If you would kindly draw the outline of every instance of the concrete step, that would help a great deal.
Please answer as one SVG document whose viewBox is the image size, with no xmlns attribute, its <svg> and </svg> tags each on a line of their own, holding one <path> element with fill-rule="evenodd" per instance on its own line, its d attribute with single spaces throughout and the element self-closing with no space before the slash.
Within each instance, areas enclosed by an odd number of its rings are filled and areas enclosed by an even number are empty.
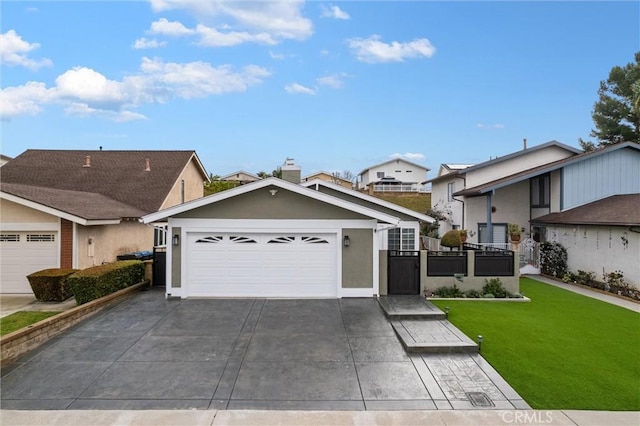
<svg viewBox="0 0 640 426">
<path fill-rule="evenodd" d="M 378 301 L 388 319 L 443 320 L 446 318 L 445 313 L 423 297 L 417 296 L 379 296 Z"/>
<path fill-rule="evenodd" d="M 477 353 L 479 349 L 477 344 L 470 339 L 448 321 L 446 320 L 438 320 L 428 321 L 417 319 L 403 319 L 401 320 L 390 320 L 392 326 L 399 338 L 405 349 L 409 353 Z"/>
</svg>

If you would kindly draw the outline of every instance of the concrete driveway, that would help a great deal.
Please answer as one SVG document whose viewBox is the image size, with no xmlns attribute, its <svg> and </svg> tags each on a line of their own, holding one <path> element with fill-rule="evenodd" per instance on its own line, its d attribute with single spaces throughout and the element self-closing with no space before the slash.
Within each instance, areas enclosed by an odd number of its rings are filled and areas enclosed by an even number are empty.
<svg viewBox="0 0 640 426">
<path fill-rule="evenodd" d="M 2 369 L 1 404 L 3 409 L 296 409 L 331 410 L 475 409 L 468 392 L 484 393 L 490 401 L 489 409 L 527 408 L 526 404 L 479 355 L 463 354 L 441 355 L 407 355 L 375 299 L 310 300 L 214 299 L 166 300 L 162 291 L 156 289 L 139 293 L 75 327 Z"/>
</svg>

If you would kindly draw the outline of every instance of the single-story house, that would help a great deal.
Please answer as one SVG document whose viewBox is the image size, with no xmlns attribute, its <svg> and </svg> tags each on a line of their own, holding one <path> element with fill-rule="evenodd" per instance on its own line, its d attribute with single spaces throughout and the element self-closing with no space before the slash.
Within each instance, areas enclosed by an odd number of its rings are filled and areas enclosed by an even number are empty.
<svg viewBox="0 0 640 426">
<path fill-rule="evenodd" d="M 418 250 L 420 221 L 433 222 L 430 217 L 329 182 L 315 180 L 302 185 L 276 178 L 267 178 L 144 216 L 142 220 L 146 225 L 165 221 L 168 225 L 167 266 L 167 296 L 182 297 L 365 297 L 379 294 L 380 251 L 394 246 L 398 250 Z"/>
<path fill-rule="evenodd" d="M 302 180 L 303 183 L 313 181 L 317 179 L 325 181 L 334 183 L 349 189 L 352 189 L 354 185 L 351 181 L 341 178 L 339 174 L 326 172 L 327 171 L 319 171 L 303 177 Z"/>
<path fill-rule="evenodd" d="M 141 224 L 138 219 L 147 214 L 204 196 L 203 182 L 209 178 L 195 151 L 140 151 L 28 150 L 2 167 L 2 179 L 0 183 L 0 276 L 2 293 L 32 293 L 25 276 L 46 268 L 84 268 L 116 260 L 119 255 L 140 251 L 153 250 L 154 245 L 164 244 L 165 230 Z"/>
<path fill-rule="evenodd" d="M 261 179 L 260 177 L 252 173 L 240 170 L 236 172 L 228 174 L 219 178 L 222 181 L 237 182 L 240 184 L 244 184 L 256 181 Z"/>
</svg>

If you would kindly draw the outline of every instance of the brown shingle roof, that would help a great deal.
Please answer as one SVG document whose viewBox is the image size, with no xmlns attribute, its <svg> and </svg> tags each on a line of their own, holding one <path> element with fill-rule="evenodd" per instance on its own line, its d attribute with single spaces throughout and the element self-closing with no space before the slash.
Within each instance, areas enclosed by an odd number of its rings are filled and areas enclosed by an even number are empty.
<svg viewBox="0 0 640 426">
<path fill-rule="evenodd" d="M 609 225 L 632 226 L 640 225 L 640 194 L 630 194 L 626 195 L 617 195 L 609 197 L 562 212 L 553 213 L 530 220 L 531 223 L 558 224 L 585 225 Z"/>
<path fill-rule="evenodd" d="M 32 200 L 63 211 L 85 212 L 77 215 L 87 218 L 83 214 L 103 216 L 138 217 L 158 210 L 169 193 L 182 171 L 194 155 L 195 151 L 94 151 L 72 150 L 28 150 L 2 167 L 0 188 L 4 191 L 23 198 L 36 197 Z M 101 207 L 97 210 L 93 208 L 88 200 Z M 149 171 L 145 171 L 147 158 L 149 162 Z M 90 167 L 84 166 L 90 156 Z M 103 213 L 97 214 L 101 208 Z"/>
</svg>

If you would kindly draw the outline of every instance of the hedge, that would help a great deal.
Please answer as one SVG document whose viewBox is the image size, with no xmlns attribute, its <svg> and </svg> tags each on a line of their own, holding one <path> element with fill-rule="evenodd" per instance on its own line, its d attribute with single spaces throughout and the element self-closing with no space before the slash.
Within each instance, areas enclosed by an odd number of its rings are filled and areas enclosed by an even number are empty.
<svg viewBox="0 0 640 426">
<path fill-rule="evenodd" d="M 68 277 L 79 270 L 75 269 L 68 269 L 52 268 L 35 272 L 27 276 L 31 288 L 37 300 L 41 302 L 61 302 L 66 300 L 73 296 L 72 291 L 68 283 Z"/>
<path fill-rule="evenodd" d="M 69 277 L 68 282 L 79 306 L 80 305 L 107 295 L 143 281 L 144 279 L 144 267 L 143 262 L 136 260 L 127 260 L 102 265 L 89 268 L 79 271 Z"/>
</svg>

